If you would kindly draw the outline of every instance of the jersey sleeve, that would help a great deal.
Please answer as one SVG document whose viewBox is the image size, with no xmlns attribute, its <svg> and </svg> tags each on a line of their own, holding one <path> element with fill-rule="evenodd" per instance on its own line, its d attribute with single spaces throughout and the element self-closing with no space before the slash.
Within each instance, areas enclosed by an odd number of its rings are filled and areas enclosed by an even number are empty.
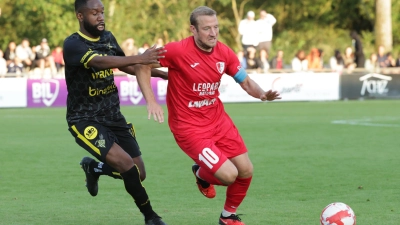
<svg viewBox="0 0 400 225">
<path fill-rule="evenodd" d="M 181 55 L 182 47 L 182 46 L 181 42 L 172 42 L 167 44 L 163 47 L 168 51 L 164 54 L 165 56 L 165 58 L 163 58 L 159 59 L 160 65 L 163 67 L 168 67 L 172 68 L 173 67 L 173 63 L 172 63 L 174 60 L 175 59 Z"/>
<path fill-rule="evenodd" d="M 88 69 L 88 65 L 87 65 L 92 58 L 98 55 L 97 53 L 92 50 L 84 43 L 77 38 L 71 37 L 65 40 L 63 48 L 63 55 L 65 63 L 72 66 L 83 66 Z"/>
<path fill-rule="evenodd" d="M 227 51 L 226 52 L 228 61 L 227 66 L 225 73 L 228 75 L 233 77 L 234 76 L 238 73 L 241 68 L 241 65 L 239 60 L 235 53 L 231 49 L 227 47 Z"/>
</svg>

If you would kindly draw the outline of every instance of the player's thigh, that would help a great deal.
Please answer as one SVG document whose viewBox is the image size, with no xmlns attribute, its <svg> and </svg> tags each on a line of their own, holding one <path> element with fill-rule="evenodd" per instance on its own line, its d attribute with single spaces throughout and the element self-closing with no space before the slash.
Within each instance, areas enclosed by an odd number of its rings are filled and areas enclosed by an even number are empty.
<svg viewBox="0 0 400 225">
<path fill-rule="evenodd" d="M 227 158 L 219 148 L 215 144 L 213 140 L 209 138 L 196 138 L 201 135 L 188 134 L 174 134 L 175 139 L 177 143 L 184 152 L 191 158 L 202 168 L 206 169 L 210 171 L 214 174 L 227 160 Z"/>
<path fill-rule="evenodd" d="M 100 124 L 92 122 L 87 121 L 83 121 L 69 127 L 70 133 L 74 136 L 76 143 L 86 150 L 95 157 L 102 162 L 106 162 L 106 156 L 115 142 L 116 138 L 115 134 L 108 128 Z"/>
<path fill-rule="evenodd" d="M 136 135 L 135 130 L 132 124 L 128 123 L 129 128 L 127 129 L 113 129 L 113 131 L 117 137 L 116 142 L 126 153 L 128 153 L 133 160 L 136 165 L 137 165 L 141 175 L 141 176 L 143 180 L 146 174 L 145 167 L 143 160 L 141 156 L 142 153 L 141 153 L 139 145 L 136 139 Z"/>
<path fill-rule="evenodd" d="M 248 153 L 245 153 L 240 155 L 230 159 L 230 160 L 238 170 L 238 176 L 242 178 L 247 178 L 252 176 L 253 174 L 253 165 L 248 155 Z"/>
</svg>

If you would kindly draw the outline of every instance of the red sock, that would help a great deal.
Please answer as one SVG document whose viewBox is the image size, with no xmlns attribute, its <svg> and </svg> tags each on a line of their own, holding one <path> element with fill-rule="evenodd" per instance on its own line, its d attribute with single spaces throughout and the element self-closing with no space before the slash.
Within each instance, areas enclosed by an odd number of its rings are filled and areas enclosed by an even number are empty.
<svg viewBox="0 0 400 225">
<path fill-rule="evenodd" d="M 221 181 L 220 181 L 214 176 L 215 175 L 206 170 L 201 168 L 199 168 L 198 173 L 199 177 L 207 182 L 211 184 L 220 185 L 222 185 Z"/>
<path fill-rule="evenodd" d="M 250 185 L 252 178 L 253 177 L 245 178 L 241 178 L 237 177 L 234 183 L 228 186 L 227 188 L 225 206 L 224 204 L 224 209 L 229 212 L 235 213 L 237 209 L 245 197 L 248 189 Z"/>
</svg>

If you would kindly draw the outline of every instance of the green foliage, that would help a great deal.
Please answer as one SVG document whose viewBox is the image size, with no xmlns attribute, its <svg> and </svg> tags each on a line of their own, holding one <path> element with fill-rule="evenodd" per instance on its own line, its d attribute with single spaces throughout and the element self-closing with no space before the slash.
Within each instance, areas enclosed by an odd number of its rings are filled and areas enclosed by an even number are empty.
<svg viewBox="0 0 400 225">
<path fill-rule="evenodd" d="M 130 37 L 134 38 L 138 47 L 147 41 L 150 45 L 160 38 L 167 42 L 178 40 L 190 35 L 189 26 L 189 16 L 191 11 L 198 6 L 205 5 L 212 7 L 217 11 L 220 24 L 220 40 L 236 50 L 240 49 L 240 39 L 237 29 L 238 22 L 245 17 L 247 10 L 254 10 L 258 16 L 259 11 L 263 9 L 277 17 L 277 23 L 274 27 L 274 51 L 279 48 L 286 52 L 285 60 L 289 61 L 297 49 L 303 49 L 308 51 L 311 46 L 325 49 L 326 55 L 330 55 L 334 48 L 342 49 L 351 44 L 348 34 L 350 30 L 357 30 L 362 36 L 366 53 L 375 51 L 374 44 L 375 0 L 304 0 L 300 1 L 284 0 L 193 0 L 189 1 L 173 0 L 103 0 L 106 10 L 106 17 L 107 29 L 111 30 L 120 42 Z M 65 37 L 79 29 L 74 11 L 73 0 L 48 0 L 44 1 L 18 0 L 3 0 L 0 4 L 2 12 L 0 19 L 0 31 L 2 35 L 0 42 L 0 48 L 5 49 L 9 41 L 13 40 L 19 43 L 23 37 L 27 37 L 31 39 L 32 44 L 38 44 L 41 38 L 46 37 L 52 47 L 62 44 Z M 400 22 L 400 14 L 394 12 L 400 11 L 400 1 L 392 1 L 393 35 L 394 52 L 400 52 L 400 26 L 394 26 Z"/>
</svg>

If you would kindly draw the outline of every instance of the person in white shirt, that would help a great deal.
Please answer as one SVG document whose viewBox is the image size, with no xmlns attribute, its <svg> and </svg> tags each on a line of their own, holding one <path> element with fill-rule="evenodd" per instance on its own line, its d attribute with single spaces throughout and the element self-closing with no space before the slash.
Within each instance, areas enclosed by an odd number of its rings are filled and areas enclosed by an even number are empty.
<svg viewBox="0 0 400 225">
<path fill-rule="evenodd" d="M 5 59 L 3 58 L 4 54 L 2 50 L 0 50 L 0 77 L 3 77 L 7 72 L 7 64 Z"/>
<path fill-rule="evenodd" d="M 254 11 L 249 11 L 247 14 L 247 18 L 242 20 L 239 24 L 238 30 L 240 35 L 242 35 L 242 39 L 241 39 L 244 55 L 247 55 L 247 49 L 252 47 L 256 48 L 258 45 L 258 33 L 257 24 L 255 20 L 254 21 L 255 15 Z"/>
<path fill-rule="evenodd" d="M 276 19 L 273 15 L 269 14 L 264 10 L 263 9 L 260 13 L 260 19 L 257 20 L 257 29 L 259 33 L 258 35 L 257 35 L 259 39 L 259 43 L 258 47 L 260 51 L 263 49 L 267 51 L 268 54 L 271 48 L 271 43 L 273 36 L 273 31 L 272 27 L 273 27 L 277 20 Z"/>
<path fill-rule="evenodd" d="M 307 71 L 308 69 L 308 60 L 306 58 L 305 52 L 303 50 L 299 50 L 295 56 L 292 60 L 291 65 L 292 63 L 292 70 L 295 71 Z"/>
<path fill-rule="evenodd" d="M 26 38 L 24 38 L 21 43 L 21 44 L 16 47 L 16 55 L 22 62 L 22 63 L 26 69 L 32 66 L 32 62 L 35 58 L 35 54 L 33 53 L 28 39 Z"/>
</svg>

